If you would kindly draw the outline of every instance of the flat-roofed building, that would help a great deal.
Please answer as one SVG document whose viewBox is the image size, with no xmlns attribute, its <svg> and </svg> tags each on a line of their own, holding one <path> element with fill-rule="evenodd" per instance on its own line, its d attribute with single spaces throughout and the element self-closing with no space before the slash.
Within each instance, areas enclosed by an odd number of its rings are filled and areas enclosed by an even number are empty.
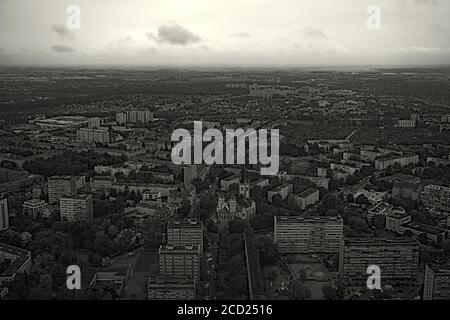
<svg viewBox="0 0 450 320">
<path fill-rule="evenodd" d="M 65 220 L 69 222 L 85 221 L 92 222 L 93 220 L 93 204 L 92 195 L 88 194 L 81 194 L 79 195 L 64 196 L 60 198 L 60 212 L 61 220 Z"/>
<path fill-rule="evenodd" d="M 424 189 L 422 194 L 421 199 L 425 206 L 430 208 L 434 208 L 445 211 L 450 211 L 450 188 L 436 185 L 427 185 Z"/>
<path fill-rule="evenodd" d="M 72 176 L 53 176 L 48 179 L 49 204 L 58 203 L 61 196 L 65 195 L 69 195 L 76 194 L 80 189 L 84 188 L 84 177 Z"/>
<path fill-rule="evenodd" d="M 271 190 L 269 190 L 267 194 L 268 200 L 271 203 L 273 201 L 273 197 L 277 195 L 279 195 L 283 201 L 284 200 L 288 198 L 287 197 L 293 192 L 293 184 L 288 183 L 284 183 L 276 187 Z"/>
<path fill-rule="evenodd" d="M 420 196 L 422 191 L 422 186 L 420 182 L 399 181 L 394 183 L 392 192 L 392 196 L 396 198 L 400 198 L 409 199 L 416 201 L 420 200 Z"/>
<path fill-rule="evenodd" d="M 417 154 L 404 154 L 406 155 L 401 155 L 387 156 L 379 158 L 375 160 L 375 168 L 378 170 L 384 170 L 388 168 L 389 166 L 398 165 L 402 167 L 412 164 L 416 165 L 419 161 L 419 155 Z"/>
<path fill-rule="evenodd" d="M 408 214 L 404 212 L 390 212 L 386 215 L 385 226 L 386 230 L 392 231 L 395 232 L 400 233 L 401 228 L 399 227 L 407 223 L 411 222 L 411 215 Z"/>
<path fill-rule="evenodd" d="M 200 247 L 196 245 L 180 246 L 166 245 L 159 248 L 159 273 L 165 276 L 188 277 L 197 280 L 200 276 L 200 255 L 201 257 Z"/>
<path fill-rule="evenodd" d="M 306 253 L 310 252 L 325 253 L 335 253 L 339 252 L 340 245 L 343 235 L 343 222 L 341 217 L 309 217 L 287 216 L 274 216 L 274 242 L 278 245 L 278 250 L 282 253 Z"/>
<path fill-rule="evenodd" d="M 93 191 L 103 191 L 111 189 L 113 180 L 112 177 L 108 176 L 93 176 L 91 180 L 91 187 Z"/>
<path fill-rule="evenodd" d="M 291 194 L 289 197 L 289 202 L 292 199 L 293 202 L 303 210 L 307 208 L 309 206 L 313 205 L 319 201 L 319 196 L 320 194 L 319 189 L 313 188 L 309 188 L 305 190 L 298 194 Z"/>
<path fill-rule="evenodd" d="M 196 294 L 195 281 L 186 277 L 157 276 L 149 278 L 147 285 L 148 296 L 148 300 L 195 300 Z"/>
<path fill-rule="evenodd" d="M 203 224 L 201 221 L 193 220 L 186 220 L 182 221 L 172 221 L 168 223 L 167 230 L 167 243 L 171 245 L 178 246 L 196 245 L 200 247 L 200 252 L 203 252 Z"/>
<path fill-rule="evenodd" d="M 22 206 L 22 213 L 28 216 L 35 218 L 39 216 L 40 217 L 49 217 L 51 214 L 48 204 L 45 201 L 36 199 L 31 199 L 33 200 L 28 200 L 23 203 Z"/>
<path fill-rule="evenodd" d="M 29 272 L 32 264 L 31 259 L 31 252 L 27 250 L 13 246 L 4 243 L 0 243 L 0 263 L 7 261 L 9 261 L 9 265 L 0 274 L 0 286 L 14 279 L 15 275 L 19 273 L 25 273 Z"/>
<path fill-rule="evenodd" d="M 365 286 L 368 278 L 367 271 L 369 266 L 375 265 L 380 268 L 382 281 L 387 284 L 408 283 L 412 283 L 417 281 L 419 258 L 419 245 L 417 241 L 411 238 L 395 238 L 391 239 L 383 238 L 348 238 L 342 240 L 339 258 L 339 276 L 345 285 Z"/>
<path fill-rule="evenodd" d="M 80 128 L 77 132 L 77 139 L 82 142 L 91 143 L 110 143 L 111 141 L 111 137 L 108 128 Z"/>
<path fill-rule="evenodd" d="M 423 296 L 423 300 L 450 300 L 450 265 L 427 264 L 425 268 L 424 283 Z"/>
</svg>

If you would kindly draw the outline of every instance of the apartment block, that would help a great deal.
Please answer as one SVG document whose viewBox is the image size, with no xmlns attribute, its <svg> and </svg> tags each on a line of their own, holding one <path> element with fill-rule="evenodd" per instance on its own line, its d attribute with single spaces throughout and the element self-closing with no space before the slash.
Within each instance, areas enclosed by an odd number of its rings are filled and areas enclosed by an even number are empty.
<svg viewBox="0 0 450 320">
<path fill-rule="evenodd" d="M 417 154 L 407 154 L 403 155 L 400 155 L 388 156 L 380 158 L 375 160 L 375 168 L 378 170 L 384 170 L 388 168 L 390 166 L 397 165 L 402 167 L 407 166 L 412 164 L 416 165 L 419 161 L 419 155 Z"/>
<path fill-rule="evenodd" d="M 66 220 L 70 222 L 85 221 L 91 222 L 93 219 L 93 204 L 92 195 L 85 194 L 81 195 L 64 196 L 60 198 L 60 212 L 61 220 Z"/>
<path fill-rule="evenodd" d="M 392 196 L 396 198 L 410 199 L 416 201 L 420 200 L 420 196 L 422 191 L 422 187 L 420 183 L 418 182 L 403 181 L 399 181 L 394 183 L 392 192 Z"/>
<path fill-rule="evenodd" d="M 175 277 L 157 276 L 149 278 L 147 285 L 148 296 L 148 300 L 195 300 L 196 294 L 195 281 L 186 277 Z"/>
<path fill-rule="evenodd" d="M 271 190 L 269 190 L 267 194 L 268 200 L 271 203 L 273 201 L 273 197 L 277 195 L 279 195 L 283 201 L 284 200 L 288 198 L 287 197 L 293 192 L 293 184 L 287 183 L 285 183 L 276 187 Z"/>
<path fill-rule="evenodd" d="M 436 185 L 429 185 L 424 188 L 421 199 L 425 206 L 430 208 L 434 208 L 445 211 L 450 211 L 450 188 Z"/>
<path fill-rule="evenodd" d="M 175 246 L 183 246 L 194 245 L 199 247 L 202 254 L 203 250 L 203 224 L 201 221 L 193 220 L 189 220 L 185 221 L 172 221 L 168 223 L 167 232 L 167 244 Z"/>
<path fill-rule="evenodd" d="M 200 255 L 201 257 L 200 247 L 196 245 L 180 246 L 166 245 L 159 248 L 159 270 L 160 274 L 167 276 L 188 277 L 195 280 L 200 278 Z"/>
<path fill-rule="evenodd" d="M 36 199 L 32 199 L 32 200 L 25 201 L 22 206 L 22 213 L 25 215 L 30 216 L 34 218 L 38 217 L 49 217 L 51 213 L 50 212 L 48 204 L 45 201 Z"/>
<path fill-rule="evenodd" d="M 48 180 L 49 204 L 58 203 L 61 196 L 68 195 L 72 195 L 77 193 L 80 189 L 84 188 L 84 177 L 70 176 L 51 176 Z"/>
<path fill-rule="evenodd" d="M 111 138 L 110 133 L 107 128 L 80 128 L 77 132 L 77 139 L 82 142 L 91 143 L 109 143 L 111 142 Z"/>
<path fill-rule="evenodd" d="M 310 252 L 323 253 L 335 253 L 339 252 L 340 245 L 343 235 L 343 222 L 341 217 L 308 217 L 286 216 L 274 216 L 274 238 L 280 252 L 283 253 L 306 253 Z"/>
<path fill-rule="evenodd" d="M 435 264 L 427 264 L 425 268 L 424 283 L 423 296 L 423 300 L 450 300 L 450 266 L 443 266 Z"/>
<path fill-rule="evenodd" d="M 13 246 L 4 243 L 0 243 L 0 264 L 6 260 L 10 262 L 6 269 L 0 273 L 0 287 L 5 283 L 13 280 L 17 273 L 25 273 L 29 272 L 32 264 L 31 259 L 31 252 L 27 250 Z"/>
<path fill-rule="evenodd" d="M 417 280 L 419 259 L 419 245 L 416 240 L 409 238 L 396 238 L 392 239 L 382 238 L 350 238 L 342 240 L 339 258 L 339 276 L 345 285 L 366 286 L 367 276 L 367 268 L 372 265 L 378 266 L 381 271 L 381 277 L 384 284 L 398 284 L 416 282 Z"/>
<path fill-rule="evenodd" d="M 117 113 L 116 116 L 116 120 L 118 124 L 133 123 L 139 122 L 143 123 L 147 123 L 153 121 L 153 113 L 149 111 L 151 110 L 145 109 L 140 109 L 136 110 L 128 110 L 124 112 Z"/>
<path fill-rule="evenodd" d="M 319 189 L 311 188 L 309 188 L 305 190 L 298 194 L 292 194 L 289 199 L 290 200 L 292 199 L 302 210 L 306 209 L 309 206 L 313 205 L 319 201 L 319 196 L 320 194 Z"/>
</svg>

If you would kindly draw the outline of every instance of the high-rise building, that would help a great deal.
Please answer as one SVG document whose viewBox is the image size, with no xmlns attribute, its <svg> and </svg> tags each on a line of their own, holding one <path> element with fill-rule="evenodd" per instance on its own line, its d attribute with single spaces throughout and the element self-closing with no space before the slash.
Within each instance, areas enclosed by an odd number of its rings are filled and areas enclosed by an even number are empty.
<svg viewBox="0 0 450 320">
<path fill-rule="evenodd" d="M 25 215 L 35 218 L 39 216 L 42 217 L 49 217 L 50 215 L 50 211 L 48 205 L 45 201 L 36 199 L 31 199 L 33 200 L 28 200 L 23 203 L 22 208 L 22 213 Z"/>
<path fill-rule="evenodd" d="M 145 109 L 139 109 L 135 110 L 128 110 L 124 112 L 117 113 L 116 116 L 116 121 L 118 124 L 133 123 L 139 122 L 146 123 L 153 121 L 153 113 L 149 111 L 151 110 Z"/>
<path fill-rule="evenodd" d="M 274 216 L 274 238 L 280 252 L 283 253 L 304 253 L 308 252 L 327 253 L 338 253 L 343 235 L 343 222 L 341 217 L 310 217 L 288 216 Z"/>
<path fill-rule="evenodd" d="M 93 219 L 93 204 L 92 195 L 86 194 L 81 195 L 62 196 L 60 199 L 60 215 L 62 220 L 67 220 L 68 222 L 85 221 L 91 222 Z"/>
<path fill-rule="evenodd" d="M 96 117 L 92 118 L 89 118 L 88 121 L 88 127 L 89 129 L 93 129 L 100 128 L 101 123 L 100 118 Z"/>
<path fill-rule="evenodd" d="M 427 264 L 425 268 L 424 283 L 423 296 L 423 300 L 450 300 L 450 265 L 442 266 L 435 264 Z"/>
<path fill-rule="evenodd" d="M 6 197 L 2 198 L 0 198 L 0 231 L 7 230 L 9 227 L 9 218 L 8 205 L 8 201 Z"/>
<path fill-rule="evenodd" d="M 167 232 L 167 244 L 175 246 L 183 246 L 194 245 L 199 246 L 201 252 L 203 252 L 203 224 L 201 221 L 191 220 L 185 221 L 173 221 L 168 223 Z"/>
<path fill-rule="evenodd" d="M 60 197 L 64 195 L 70 195 L 75 194 L 84 187 L 84 177 L 70 176 L 51 176 L 48 180 L 49 204 L 58 203 Z"/>
<path fill-rule="evenodd" d="M 196 297 L 195 282 L 194 280 L 187 277 L 174 277 L 156 276 L 149 279 L 147 287 L 148 293 L 148 300 L 195 300 Z"/>
<path fill-rule="evenodd" d="M 91 143 L 110 143 L 111 141 L 111 137 L 109 132 L 107 128 L 80 128 L 77 132 L 77 139 L 82 142 Z"/>
<path fill-rule="evenodd" d="M 191 165 L 183 167 L 183 170 L 184 184 L 188 185 L 192 183 L 193 180 L 197 178 L 197 165 Z"/>
<path fill-rule="evenodd" d="M 445 211 L 450 211 L 450 188 L 436 185 L 427 185 L 424 189 L 421 197 L 422 201 L 426 207 L 434 208 Z"/>
<path fill-rule="evenodd" d="M 395 238 L 391 239 L 381 238 L 349 238 L 342 240 L 341 245 L 339 259 L 339 276 L 345 285 L 365 286 L 368 278 L 367 270 L 369 266 L 375 265 L 380 268 L 382 281 L 386 284 L 408 283 L 417 282 L 419 259 L 419 245 L 417 241 L 411 238 Z"/>
<path fill-rule="evenodd" d="M 159 273 L 165 276 L 188 277 L 195 280 L 200 278 L 200 247 L 196 245 L 182 246 L 165 245 L 160 247 L 159 252 Z"/>
<path fill-rule="evenodd" d="M 120 113 L 116 113 L 116 121 L 118 125 L 125 124 L 127 120 L 126 115 L 126 113 L 122 112 L 118 112 Z"/>
</svg>

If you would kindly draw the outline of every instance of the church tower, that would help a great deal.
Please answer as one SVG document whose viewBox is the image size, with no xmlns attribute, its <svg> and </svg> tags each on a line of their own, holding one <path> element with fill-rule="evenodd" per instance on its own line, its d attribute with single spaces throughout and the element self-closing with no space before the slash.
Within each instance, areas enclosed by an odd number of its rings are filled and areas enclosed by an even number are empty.
<svg viewBox="0 0 450 320">
<path fill-rule="evenodd" d="M 239 184 L 239 195 L 243 197 L 243 198 L 250 199 L 250 179 L 247 171 L 245 167 L 244 165 L 244 167 L 241 180 Z"/>
</svg>

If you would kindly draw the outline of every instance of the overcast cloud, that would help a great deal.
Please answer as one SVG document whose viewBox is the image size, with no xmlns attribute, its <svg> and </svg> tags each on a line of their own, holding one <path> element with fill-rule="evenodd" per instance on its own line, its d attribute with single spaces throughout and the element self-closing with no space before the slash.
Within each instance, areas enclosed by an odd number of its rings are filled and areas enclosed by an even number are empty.
<svg viewBox="0 0 450 320">
<path fill-rule="evenodd" d="M 355 65 L 450 64 L 450 1 L 444 0 L 252 0 L 97 0 L 0 0 L 0 41 L 3 51 L 0 51 L 0 64 L 85 64 L 216 65 L 335 65 L 350 64 Z M 81 30 L 69 30 L 66 25 L 68 5 L 79 4 L 81 11 Z M 371 4 L 377 4 L 381 10 L 381 30 L 369 30 L 366 25 L 368 16 L 365 9 Z"/>
</svg>

